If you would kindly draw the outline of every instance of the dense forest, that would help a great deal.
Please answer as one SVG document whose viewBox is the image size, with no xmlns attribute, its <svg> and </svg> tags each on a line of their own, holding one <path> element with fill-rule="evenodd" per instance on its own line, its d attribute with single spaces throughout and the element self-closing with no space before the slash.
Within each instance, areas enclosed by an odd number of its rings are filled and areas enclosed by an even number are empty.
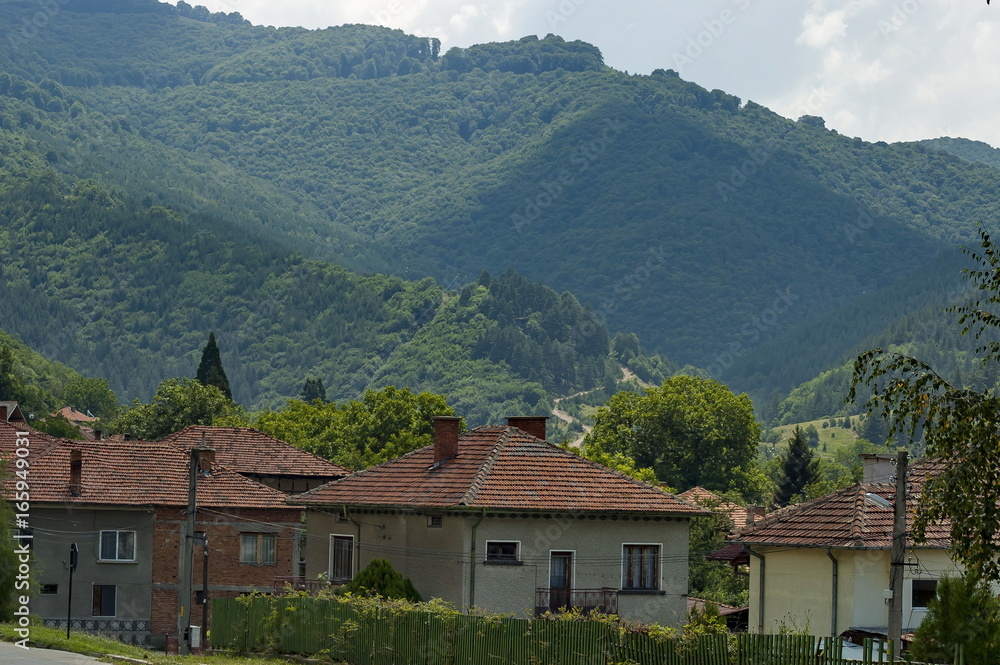
<svg viewBox="0 0 1000 665">
<path fill-rule="evenodd" d="M 435 38 L 357 24 L 317 30 L 253 26 L 236 12 L 216 13 L 182 2 L 175 7 L 151 0 L 68 0 L 42 12 L 29 0 L 0 0 L 0 251 L 3 261 L 0 327 L 47 356 L 88 375 L 106 377 L 121 399 L 147 398 L 165 377 L 191 375 L 206 333 L 216 331 L 236 399 L 251 407 L 273 406 L 297 394 L 306 376 L 321 377 L 333 400 L 355 397 L 367 388 L 394 384 L 449 394 L 449 403 L 476 424 L 515 411 L 547 411 L 554 396 L 614 385 L 624 364 L 646 382 L 657 383 L 680 366 L 752 393 L 762 420 L 816 417 L 838 413 L 839 384 L 813 380 L 849 362 L 866 344 L 891 340 L 908 315 L 939 309 L 961 297 L 959 245 L 973 243 L 975 222 L 989 225 L 998 190 L 995 150 L 956 138 L 887 146 L 837 134 L 815 116 L 786 119 L 759 105 L 682 80 L 670 69 L 639 77 L 606 67 L 596 46 L 551 35 L 443 51 Z M 978 381 L 958 343 L 944 348 L 946 366 Z"/>
</svg>

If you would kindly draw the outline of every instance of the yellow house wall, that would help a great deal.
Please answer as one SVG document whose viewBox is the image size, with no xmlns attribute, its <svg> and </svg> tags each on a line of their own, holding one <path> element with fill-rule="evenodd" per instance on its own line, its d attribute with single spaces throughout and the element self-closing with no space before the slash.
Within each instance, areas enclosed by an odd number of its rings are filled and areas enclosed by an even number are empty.
<svg viewBox="0 0 1000 665">
<path fill-rule="evenodd" d="M 778 632 L 782 625 L 821 636 L 831 634 L 832 623 L 833 565 L 822 548 L 797 548 L 791 549 L 754 547 L 765 557 L 764 633 Z M 838 559 L 838 595 L 836 635 L 850 628 L 885 628 L 888 624 L 888 606 L 885 600 L 885 592 L 889 587 L 889 551 L 832 549 L 832 555 Z M 917 565 L 904 567 L 903 608 L 903 628 L 907 633 L 918 627 L 927 611 L 912 608 L 911 583 L 913 579 L 938 579 L 944 575 L 961 573 L 959 569 L 944 550 L 921 549 L 907 553 L 907 562 Z M 751 563 L 749 627 L 751 631 L 758 631 L 759 617 L 760 562 L 752 556 Z"/>
</svg>

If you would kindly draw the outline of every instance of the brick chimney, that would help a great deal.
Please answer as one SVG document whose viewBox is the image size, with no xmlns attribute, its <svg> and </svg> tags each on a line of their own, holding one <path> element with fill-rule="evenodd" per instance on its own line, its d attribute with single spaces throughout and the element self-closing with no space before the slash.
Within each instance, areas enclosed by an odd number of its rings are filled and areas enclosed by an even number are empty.
<svg viewBox="0 0 1000 665">
<path fill-rule="evenodd" d="M 4 404 L 0 404 L 0 422 L 8 422 L 8 407 Z"/>
<path fill-rule="evenodd" d="M 438 464 L 458 454 L 458 443 L 461 418 L 457 417 L 440 416 L 434 418 L 434 463 Z"/>
<path fill-rule="evenodd" d="M 507 417 L 507 425 L 511 427 L 515 427 L 525 432 L 530 435 L 542 440 L 546 440 L 546 424 L 549 417 L 543 416 L 521 416 L 517 417 Z"/>
<path fill-rule="evenodd" d="M 73 496 L 80 496 L 82 493 L 82 451 L 79 449 L 74 449 L 70 451 L 70 470 L 69 493 Z"/>
</svg>

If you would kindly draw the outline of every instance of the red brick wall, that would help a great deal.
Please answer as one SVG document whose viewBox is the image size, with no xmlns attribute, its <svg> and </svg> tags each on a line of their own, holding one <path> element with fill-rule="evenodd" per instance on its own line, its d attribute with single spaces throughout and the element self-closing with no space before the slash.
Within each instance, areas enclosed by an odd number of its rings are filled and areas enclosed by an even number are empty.
<svg viewBox="0 0 1000 665">
<path fill-rule="evenodd" d="M 211 598 L 234 597 L 255 588 L 265 591 L 271 590 L 275 577 L 297 574 L 298 562 L 292 558 L 296 550 L 296 528 L 300 523 L 300 511 L 296 509 L 247 509 L 228 508 L 217 511 L 225 514 L 199 510 L 196 531 L 206 533 L 209 543 L 209 594 Z M 151 631 L 156 635 L 177 633 L 177 613 L 178 563 L 180 534 L 185 521 L 183 508 L 157 508 L 154 532 L 152 581 L 154 586 L 152 601 Z M 243 564 L 239 562 L 241 533 L 268 533 L 274 528 L 269 525 L 278 525 L 274 565 Z M 196 591 L 202 588 L 203 550 L 197 542 L 193 549 L 193 587 Z M 194 595 L 188 606 L 193 608 L 193 624 L 201 625 L 201 606 L 194 605 Z"/>
</svg>

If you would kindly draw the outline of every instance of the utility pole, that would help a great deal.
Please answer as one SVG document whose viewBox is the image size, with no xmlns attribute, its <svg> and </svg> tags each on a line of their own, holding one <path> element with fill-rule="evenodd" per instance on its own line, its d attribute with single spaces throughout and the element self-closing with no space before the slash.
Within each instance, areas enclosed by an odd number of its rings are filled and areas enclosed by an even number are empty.
<svg viewBox="0 0 1000 665">
<path fill-rule="evenodd" d="M 892 539 L 890 567 L 890 584 L 891 596 L 888 619 L 888 637 L 892 644 L 896 655 L 901 654 L 901 647 L 904 568 L 906 537 L 906 487 L 908 467 L 908 454 L 906 450 L 900 450 L 897 455 L 895 475 L 894 518 L 892 532 Z"/>
<path fill-rule="evenodd" d="M 193 553 L 196 529 L 197 498 L 197 480 L 203 452 L 209 465 L 214 459 L 214 450 L 206 447 L 204 433 L 200 446 L 190 449 L 189 486 L 186 526 L 179 542 L 180 552 L 178 571 L 178 615 L 177 620 L 179 655 L 189 655 L 191 640 L 189 628 L 193 619 L 193 613 L 191 608 L 193 589 L 192 579 L 193 571 Z"/>
</svg>

